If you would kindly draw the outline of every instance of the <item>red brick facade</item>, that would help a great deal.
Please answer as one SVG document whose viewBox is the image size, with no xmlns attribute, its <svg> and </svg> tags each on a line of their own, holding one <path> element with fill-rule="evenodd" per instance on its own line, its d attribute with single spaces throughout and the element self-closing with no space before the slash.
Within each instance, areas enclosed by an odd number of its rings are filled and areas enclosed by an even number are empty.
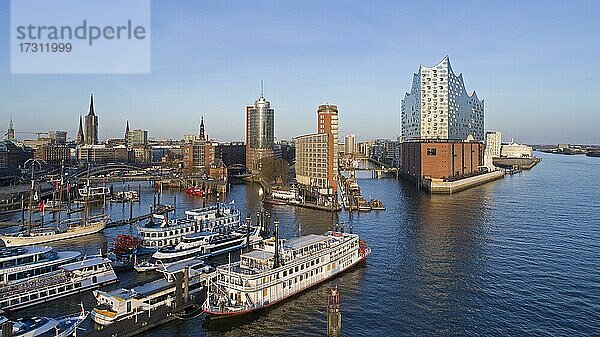
<svg viewBox="0 0 600 337">
<path fill-rule="evenodd" d="M 484 145 L 480 142 L 454 142 L 447 141 L 443 142 L 405 142 L 401 144 L 401 169 L 402 173 L 418 179 L 437 178 L 450 180 L 473 175 L 479 173 L 480 166 L 483 166 L 484 154 Z"/>
</svg>

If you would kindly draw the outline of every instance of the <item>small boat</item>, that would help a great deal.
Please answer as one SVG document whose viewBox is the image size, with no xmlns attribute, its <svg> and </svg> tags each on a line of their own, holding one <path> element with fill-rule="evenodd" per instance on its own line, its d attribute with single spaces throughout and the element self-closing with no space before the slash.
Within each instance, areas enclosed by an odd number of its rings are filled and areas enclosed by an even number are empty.
<svg viewBox="0 0 600 337">
<path fill-rule="evenodd" d="M 80 200 L 76 200 L 76 202 L 85 202 L 85 200 L 90 201 L 101 201 L 104 197 L 108 197 L 111 193 L 109 188 L 103 186 L 95 187 L 91 187 L 85 184 L 83 188 L 78 189 L 78 192 L 82 199 Z"/>
<path fill-rule="evenodd" d="M 201 197 L 205 194 L 202 188 L 197 186 L 193 186 L 195 187 L 190 187 L 185 189 L 185 193 L 192 196 L 197 196 Z"/>
<path fill-rule="evenodd" d="M 143 261 L 141 261 L 141 262 L 134 265 L 134 269 L 138 272 L 144 272 L 153 271 L 157 269 L 158 268 L 157 264 L 151 262 L 147 260 Z"/>
<path fill-rule="evenodd" d="M 294 188 L 292 188 L 288 190 L 280 189 L 273 189 L 271 192 L 271 197 L 272 199 L 285 200 L 293 200 L 297 198 L 297 190 Z"/>
<path fill-rule="evenodd" d="M 371 207 L 367 201 L 364 198 L 360 197 L 358 199 L 358 210 L 363 212 L 367 212 L 371 211 Z"/>
<path fill-rule="evenodd" d="M 139 201 L 139 197 L 137 191 L 132 190 L 130 191 L 123 191 L 117 192 L 115 196 L 111 199 L 112 202 L 116 202 L 121 203 Z"/>
<path fill-rule="evenodd" d="M 378 199 L 374 199 L 370 201 L 370 206 L 372 210 L 385 210 L 385 208 L 382 202 Z"/>
<path fill-rule="evenodd" d="M 272 198 L 265 198 L 267 197 L 263 198 L 262 202 L 266 204 L 275 205 L 286 205 L 287 203 L 286 201 L 274 199 Z"/>
</svg>

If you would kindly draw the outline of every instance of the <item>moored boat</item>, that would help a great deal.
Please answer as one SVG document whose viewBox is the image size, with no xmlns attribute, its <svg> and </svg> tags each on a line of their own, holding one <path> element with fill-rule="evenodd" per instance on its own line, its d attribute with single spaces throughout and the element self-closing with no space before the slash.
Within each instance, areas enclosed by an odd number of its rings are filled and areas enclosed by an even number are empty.
<svg viewBox="0 0 600 337">
<path fill-rule="evenodd" d="M 227 231 L 231 228 L 238 228 L 240 225 L 240 211 L 228 205 L 218 204 L 208 207 L 185 211 L 185 218 L 170 220 L 161 215 L 154 215 L 150 222 L 138 227 L 138 234 L 142 242 L 142 247 L 157 250 L 163 247 L 174 246 L 178 244 L 184 236 L 204 231 Z"/>
<path fill-rule="evenodd" d="M 108 326 L 115 323 L 126 320 L 140 314 L 154 312 L 160 309 L 171 308 L 175 307 L 178 302 L 188 300 L 176 298 L 182 294 L 193 297 L 202 290 L 205 283 L 206 275 L 205 263 L 199 261 L 190 261 L 186 263 L 162 270 L 164 277 L 129 289 L 125 288 L 107 292 L 97 290 L 93 292 L 97 303 L 91 314 L 92 320 L 101 326 Z M 183 281 L 180 286 L 181 293 L 178 294 L 177 273 L 183 273 Z"/>
<path fill-rule="evenodd" d="M 0 238 L 6 247 L 23 246 L 35 245 L 65 239 L 74 238 L 99 232 L 104 229 L 109 218 L 107 215 L 101 214 L 84 219 L 77 218 L 65 220 L 58 227 L 50 226 L 28 230 L 12 234 L 6 234 L 0 235 Z"/>
<path fill-rule="evenodd" d="M 12 326 L 12 330 L 10 336 L 15 337 L 65 337 L 72 336 L 75 331 L 78 327 L 87 317 L 90 313 L 84 311 L 82 305 L 82 311 L 77 315 L 68 316 L 60 318 L 56 318 L 33 316 L 27 316 L 19 318 L 10 322 Z M 4 323 L 9 320 L 0 315 L 0 323 Z"/>
<path fill-rule="evenodd" d="M 259 227 L 252 227 L 250 228 L 238 228 L 226 233 L 214 232 L 203 232 L 187 235 L 175 247 L 163 247 L 153 254 L 149 262 L 157 267 L 162 266 L 167 266 L 171 264 L 196 258 L 204 259 L 240 249 L 258 242 L 263 239 L 259 235 Z M 148 269 L 150 266 L 143 264 L 140 269 Z"/>
<path fill-rule="evenodd" d="M 374 199 L 369 202 L 371 203 L 369 203 L 372 210 L 385 210 L 385 207 L 382 202 L 378 199 Z"/>
<path fill-rule="evenodd" d="M 95 288 L 118 281 L 111 264 L 110 260 L 98 257 L 90 257 L 79 261 L 61 265 L 58 273 L 50 274 L 32 279 L 9 286 L 0 287 L 0 309 L 5 310 L 15 310 L 41 303 L 50 301 Z"/>
<path fill-rule="evenodd" d="M 239 256 L 241 261 L 219 266 L 208 282 L 207 298 L 203 305 L 204 312 L 211 318 L 226 318 L 245 314 L 266 308 L 280 302 L 309 288 L 325 281 L 365 261 L 370 254 L 370 248 L 355 234 L 348 233 L 328 232 L 323 235 L 309 235 L 283 240 L 278 239 L 278 224 L 275 223 L 275 237 L 263 241 L 252 250 Z"/>
<path fill-rule="evenodd" d="M 0 286 L 4 287 L 44 276 L 51 275 L 59 272 L 59 266 L 76 261 L 80 258 L 81 253 L 74 251 L 54 251 L 50 246 L 32 246 L 30 247 L 8 247 L 0 248 Z"/>
</svg>

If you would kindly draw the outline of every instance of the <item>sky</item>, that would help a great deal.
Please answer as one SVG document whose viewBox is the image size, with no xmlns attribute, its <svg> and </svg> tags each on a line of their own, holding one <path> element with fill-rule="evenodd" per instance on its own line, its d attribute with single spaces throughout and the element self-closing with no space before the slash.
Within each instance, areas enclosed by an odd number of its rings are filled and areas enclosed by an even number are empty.
<svg viewBox="0 0 600 337">
<path fill-rule="evenodd" d="M 87 113 L 89 95 L 93 90 L 99 123 L 99 139 L 122 137 L 127 119 L 132 129 L 147 129 L 151 138 L 180 138 L 185 134 L 196 133 L 202 115 L 210 138 L 222 141 L 244 140 L 245 108 L 260 95 L 260 81 L 264 80 L 264 94 L 275 110 L 275 135 L 277 139 L 290 139 L 298 135 L 316 132 L 316 109 L 319 104 L 338 104 L 340 116 L 340 136 L 354 132 L 359 141 L 378 138 L 395 138 L 399 135 L 401 101 L 420 65 L 433 66 L 448 54 L 454 71 L 462 74 L 468 91 L 474 90 L 485 102 L 485 129 L 502 131 L 504 139 L 531 144 L 600 144 L 600 67 L 596 65 L 600 57 L 600 2 L 596 1 L 173 1 L 152 1 L 151 22 L 151 72 L 147 74 L 123 75 L 108 74 L 92 75 L 26 75 L 10 73 L 10 1 L 0 0 L 0 126 L 4 130 L 12 116 L 18 138 L 33 138 L 34 131 L 65 130 L 72 139 L 77 131 L 79 115 Z"/>
</svg>

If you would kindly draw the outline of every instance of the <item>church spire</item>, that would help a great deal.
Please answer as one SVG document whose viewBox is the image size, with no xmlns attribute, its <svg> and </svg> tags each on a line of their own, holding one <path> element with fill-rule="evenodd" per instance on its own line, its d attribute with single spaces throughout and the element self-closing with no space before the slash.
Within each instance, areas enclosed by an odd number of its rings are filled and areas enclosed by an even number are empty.
<svg viewBox="0 0 600 337">
<path fill-rule="evenodd" d="M 205 130 L 203 116 L 201 117 L 201 121 L 199 129 L 199 139 L 202 140 L 206 140 L 205 135 Z"/>
<path fill-rule="evenodd" d="M 126 124 L 125 134 L 124 137 L 125 141 L 127 141 L 130 128 L 129 127 L 129 123 L 127 119 Z"/>
<path fill-rule="evenodd" d="M 11 116 L 10 121 L 8 126 L 7 135 L 7 139 L 12 140 L 16 138 L 14 136 L 15 132 L 12 118 Z"/>
<path fill-rule="evenodd" d="M 78 132 L 76 138 L 76 144 L 79 145 L 83 145 L 84 141 L 84 136 L 82 120 L 82 116 L 80 114 L 79 119 L 79 127 Z"/>
<path fill-rule="evenodd" d="M 96 114 L 94 112 L 94 110 L 93 93 L 93 91 L 90 96 L 90 102 L 88 115 L 94 116 L 92 115 Z"/>
</svg>

